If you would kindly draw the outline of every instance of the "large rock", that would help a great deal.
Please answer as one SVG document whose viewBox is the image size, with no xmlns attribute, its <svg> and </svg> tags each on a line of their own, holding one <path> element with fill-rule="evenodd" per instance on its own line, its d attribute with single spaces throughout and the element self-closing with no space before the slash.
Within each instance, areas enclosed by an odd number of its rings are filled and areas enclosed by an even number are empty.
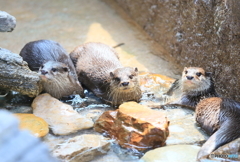
<svg viewBox="0 0 240 162">
<path fill-rule="evenodd" d="M 240 84 L 239 80 L 240 72 L 240 57 L 239 53 L 240 49 L 240 0 L 164 0 L 166 1 L 148 0 L 141 1 L 133 0 L 115 0 L 127 13 L 135 21 L 166 51 L 158 54 L 168 56 L 170 60 L 174 60 L 179 66 L 179 73 L 181 72 L 184 66 L 198 66 L 206 68 L 207 71 L 213 72 L 213 76 L 215 79 L 217 90 L 219 93 L 227 97 L 231 97 L 237 100 L 240 100 Z"/>
<path fill-rule="evenodd" d="M 31 71 L 28 67 L 27 62 L 23 61 L 22 57 L 17 54 L 11 52 L 11 51 L 1 48 L 0 49 L 0 89 L 8 90 L 17 91 L 24 95 L 28 95 L 30 97 L 34 97 L 38 95 L 42 90 L 41 80 L 40 79 L 39 75 L 35 72 Z"/>
<path fill-rule="evenodd" d="M 105 138 L 102 136 L 100 135 L 87 134 L 79 136 L 72 138 L 71 138 L 66 142 L 61 144 L 60 147 L 53 151 L 53 155 L 68 162 L 87 162 L 93 159 L 98 155 L 102 155 L 107 153 L 108 152 L 110 148 L 110 144 L 109 139 Z"/>
<path fill-rule="evenodd" d="M 119 106 L 119 110 L 105 112 L 95 123 L 94 128 L 97 132 L 106 133 L 111 137 L 117 140 L 120 145 L 125 148 L 133 148 L 142 151 L 148 149 L 164 146 L 167 138 L 169 134 L 168 127 L 169 123 L 166 117 L 162 113 L 138 104 L 135 102 L 127 102 Z"/>
<path fill-rule="evenodd" d="M 199 152 L 200 148 L 199 146 L 189 145 L 174 145 L 172 146 L 168 146 L 159 148 L 149 151 L 143 156 L 139 162 L 192 162 L 196 161 L 198 150 Z"/>
<path fill-rule="evenodd" d="M 3 162 L 28 162 L 32 161 L 37 162 L 57 162 L 57 160 L 52 157 L 46 145 L 42 143 L 40 139 L 35 137 L 28 132 L 26 131 L 22 131 L 18 129 L 19 123 L 16 117 L 13 116 L 13 115 L 6 111 L 0 110 L 0 161 Z"/>
<path fill-rule="evenodd" d="M 32 104 L 33 110 L 33 114 L 42 118 L 48 123 L 54 134 L 59 135 L 65 135 L 76 132 L 79 130 L 86 129 L 93 127 L 93 121 L 90 119 L 81 115 L 74 110 L 73 109 L 70 105 L 63 103 L 57 99 L 50 96 L 50 95 L 46 93 L 40 95 L 35 98 Z"/>
<path fill-rule="evenodd" d="M 42 137 L 49 133 L 49 129 L 48 124 L 47 125 L 46 121 L 41 118 L 36 116 L 33 114 L 17 113 L 15 114 L 14 115 L 19 119 L 20 123 L 20 128 L 24 130 L 28 130 L 34 135 L 37 137 Z"/>
<path fill-rule="evenodd" d="M 16 18 L 6 12 L 2 11 L 0 11 L 0 32 L 9 32 L 13 31 L 16 25 Z"/>
</svg>

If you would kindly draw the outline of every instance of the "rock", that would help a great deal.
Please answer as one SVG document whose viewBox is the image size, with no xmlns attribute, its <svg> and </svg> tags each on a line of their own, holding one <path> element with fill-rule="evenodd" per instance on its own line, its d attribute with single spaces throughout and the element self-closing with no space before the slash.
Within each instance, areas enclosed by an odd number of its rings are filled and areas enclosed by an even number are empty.
<svg viewBox="0 0 240 162">
<path fill-rule="evenodd" d="M 15 113 L 17 114 L 13 114 L 19 119 L 20 123 L 20 128 L 23 129 L 29 130 L 31 133 L 37 137 L 42 137 L 48 134 L 49 130 L 48 125 L 45 120 L 41 119 L 43 118 L 38 117 L 33 114 L 27 114 L 19 113 Z"/>
<path fill-rule="evenodd" d="M 112 138 L 116 139 L 121 146 L 125 148 L 133 148 L 142 151 L 148 149 L 164 146 L 167 138 L 169 134 L 168 127 L 169 123 L 164 115 L 160 112 L 151 109 L 139 104 L 135 102 L 127 102 L 121 105 L 120 105 L 118 110 L 105 112 L 96 122 L 94 126 L 95 131 L 102 133 L 106 133 Z"/>
<path fill-rule="evenodd" d="M 177 145 L 188 144 L 193 145 L 198 144 L 198 145 L 203 143 L 210 137 L 204 133 L 198 125 L 197 127 L 195 120 L 194 111 L 190 110 L 184 109 L 179 106 L 180 107 L 178 107 L 174 109 L 170 109 L 162 110 L 164 109 L 157 110 L 165 114 L 170 122 L 169 129 L 170 134 L 166 142 L 167 145 Z"/>
<path fill-rule="evenodd" d="M 30 161 L 39 162 L 57 162 L 57 160 L 53 158 L 50 154 L 48 149 L 45 144 L 42 143 L 40 139 L 35 137 L 26 131 L 20 131 L 18 128 L 18 119 L 8 112 L 3 110 L 0 110 L 0 161 L 3 162 L 26 162 Z"/>
<path fill-rule="evenodd" d="M 178 162 L 192 162 L 196 161 L 198 150 L 199 152 L 200 148 L 199 146 L 189 145 L 174 145 L 170 146 L 167 146 L 159 148 L 149 151 L 143 156 L 139 162 Z"/>
<path fill-rule="evenodd" d="M 39 75 L 37 73 L 30 70 L 26 62 L 22 60 L 22 57 L 17 54 L 15 54 L 8 50 L 1 48 L 0 49 L 0 70 L 1 68 L 0 75 L 0 89 L 8 90 L 17 91 L 24 95 L 28 95 L 30 97 L 34 97 L 38 95 L 42 90 L 42 86 L 41 84 Z"/>
<path fill-rule="evenodd" d="M 87 162 L 93 159 L 98 155 L 106 154 L 109 151 L 110 147 L 110 143 L 108 139 L 100 135 L 86 134 L 84 135 L 79 136 L 72 138 L 70 138 L 67 142 L 60 145 L 57 149 L 53 151 L 53 155 L 59 158 L 69 162 L 76 162 L 80 161 L 83 162 Z"/>
<path fill-rule="evenodd" d="M 179 67 L 179 75 L 185 66 L 198 66 L 206 68 L 206 71 L 213 72 L 213 78 L 215 79 L 217 92 L 218 92 L 224 96 L 232 98 L 236 100 L 240 100 L 240 84 L 239 80 L 240 72 L 240 65 L 239 63 L 240 57 L 239 53 L 240 49 L 240 1 L 236 0 L 228 0 L 224 1 L 218 0 L 168 0 L 163 1 L 149 0 L 142 1 L 124 0 L 115 0 L 125 11 L 154 41 L 158 43 L 159 47 L 165 49 L 157 55 L 168 57 L 168 60 L 173 60 Z"/>
<path fill-rule="evenodd" d="M 0 11 L 0 32 L 9 32 L 13 31 L 16 25 L 16 19 L 15 17 L 11 15 L 6 12 L 2 11 Z"/>
<path fill-rule="evenodd" d="M 54 134 L 59 135 L 65 135 L 76 132 L 83 129 L 87 129 L 93 127 L 93 121 L 90 119 L 83 116 L 79 114 L 74 110 L 73 110 L 72 106 L 65 104 L 58 100 L 50 96 L 49 94 L 45 93 L 46 94 L 42 94 L 35 98 L 32 104 L 33 110 L 33 114 L 42 118 L 48 123 Z"/>
</svg>

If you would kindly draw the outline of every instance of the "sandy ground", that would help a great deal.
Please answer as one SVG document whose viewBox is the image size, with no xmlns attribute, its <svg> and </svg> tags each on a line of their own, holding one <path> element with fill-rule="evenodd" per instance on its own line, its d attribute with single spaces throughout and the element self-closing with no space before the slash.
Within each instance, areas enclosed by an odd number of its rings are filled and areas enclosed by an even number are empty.
<svg viewBox="0 0 240 162">
<path fill-rule="evenodd" d="M 120 61 L 126 66 L 138 67 L 139 71 L 148 71 L 165 75 L 176 78 L 179 71 L 182 70 L 175 69 L 173 64 L 165 60 L 163 56 L 161 57 L 154 55 L 154 53 L 164 53 L 162 48 L 157 45 L 122 11 L 113 0 L 67 0 L 53 0 L 49 1 L 47 0 L 20 0 L 0 0 L 0 10 L 5 11 L 16 17 L 17 21 L 17 25 L 14 31 L 10 33 L 0 33 L 0 47 L 8 49 L 15 53 L 19 53 L 23 46 L 28 42 L 41 39 L 50 39 L 59 42 L 69 53 L 77 46 L 87 42 L 101 42 L 109 45 L 114 46 L 120 43 L 124 43 L 124 45 L 116 49 L 120 55 Z"/>
</svg>

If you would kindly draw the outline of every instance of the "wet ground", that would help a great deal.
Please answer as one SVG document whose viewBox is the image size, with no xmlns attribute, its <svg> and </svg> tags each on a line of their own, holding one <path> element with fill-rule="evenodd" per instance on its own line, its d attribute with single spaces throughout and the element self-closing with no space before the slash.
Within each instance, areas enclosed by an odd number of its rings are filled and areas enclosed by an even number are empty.
<svg viewBox="0 0 240 162">
<path fill-rule="evenodd" d="M 176 76 L 180 70 L 175 70 L 174 65 L 160 57 L 154 55 L 154 53 L 163 53 L 163 49 L 158 46 L 136 25 L 134 23 L 115 3 L 110 0 L 103 1 L 97 0 L 71 0 L 67 1 L 61 0 L 57 0 L 49 1 L 45 0 L 39 1 L 35 0 L 31 1 L 25 0 L 20 1 L 14 0 L 4 1 L 6 0 L 0 0 L 0 10 L 3 10 L 16 17 L 17 25 L 13 32 L 9 33 L 0 33 L 0 47 L 5 48 L 15 53 L 19 53 L 23 46 L 28 42 L 41 39 L 50 39 L 59 42 L 69 53 L 77 46 L 86 42 L 101 42 L 113 46 L 124 42 L 124 45 L 115 49 L 119 52 L 121 62 L 127 66 L 135 66 L 139 68 L 139 70 L 158 73 L 172 77 L 176 77 Z"/>
</svg>

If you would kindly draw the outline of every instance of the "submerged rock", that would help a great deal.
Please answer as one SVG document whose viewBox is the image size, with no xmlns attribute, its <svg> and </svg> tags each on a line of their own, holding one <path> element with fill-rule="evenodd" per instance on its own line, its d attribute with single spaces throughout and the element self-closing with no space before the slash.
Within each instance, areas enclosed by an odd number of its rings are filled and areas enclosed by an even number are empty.
<svg viewBox="0 0 240 162">
<path fill-rule="evenodd" d="M 61 159 L 63 159 L 63 161 L 70 162 L 87 162 L 93 159 L 98 155 L 106 154 L 109 151 L 110 147 L 110 143 L 108 139 L 100 135 L 86 134 L 85 135 L 81 135 L 70 139 L 66 142 L 61 144 L 58 148 L 53 151 L 53 155 Z"/>
<path fill-rule="evenodd" d="M 47 133 L 48 135 L 49 130 L 48 125 L 45 120 L 41 119 L 43 118 L 38 117 L 33 114 L 27 114 L 15 113 L 17 114 L 13 114 L 19 119 L 20 123 L 20 128 L 23 129 L 28 130 L 34 135 L 37 137 L 42 137 L 46 135 Z"/>
<path fill-rule="evenodd" d="M 42 94 L 35 98 L 32 104 L 33 110 L 33 114 L 42 118 L 47 122 L 55 135 L 65 135 L 76 132 L 79 130 L 86 129 L 93 127 L 93 123 L 94 124 L 92 120 L 77 113 L 70 105 L 63 103 L 57 99 L 53 98 L 49 94 L 45 93 L 46 94 Z"/>
<path fill-rule="evenodd" d="M 169 123 L 166 117 L 160 112 L 151 109 L 139 104 L 135 102 L 127 102 L 119 106 L 119 110 L 105 112 L 95 123 L 94 128 L 97 132 L 103 133 L 107 133 L 111 137 L 117 140 L 119 145 L 125 148 L 132 148 L 137 150 L 142 151 L 153 148 L 164 146 L 167 138 L 169 134 L 168 127 Z"/>
<path fill-rule="evenodd" d="M 140 162 L 192 162 L 196 161 L 198 151 L 200 150 L 200 147 L 192 145 L 174 145 L 170 146 L 167 146 L 159 148 L 149 151 L 141 158 Z"/>
</svg>

